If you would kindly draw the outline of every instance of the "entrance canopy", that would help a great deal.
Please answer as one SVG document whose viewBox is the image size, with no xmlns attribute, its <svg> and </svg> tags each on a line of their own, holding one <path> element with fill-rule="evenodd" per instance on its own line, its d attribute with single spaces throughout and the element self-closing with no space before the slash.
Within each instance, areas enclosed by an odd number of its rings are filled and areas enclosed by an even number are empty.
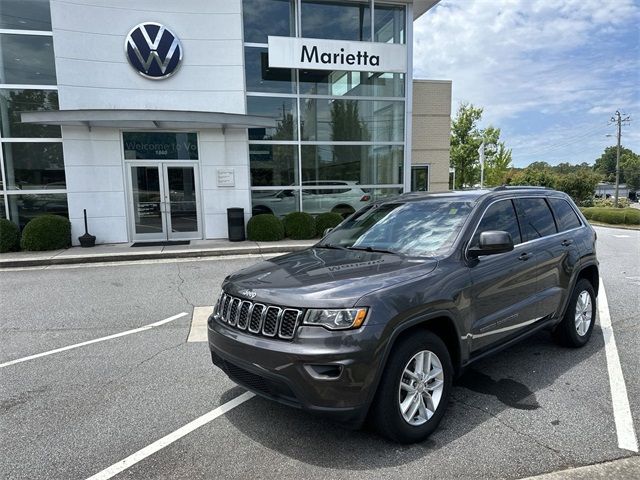
<svg viewBox="0 0 640 480">
<path fill-rule="evenodd" d="M 23 123 L 67 126 L 103 127 L 170 130 L 175 129 L 238 128 L 271 128 L 276 127 L 276 122 L 273 118 L 251 115 L 216 112 L 178 111 L 170 110 L 103 110 L 72 110 L 24 112 L 20 116 Z"/>
</svg>

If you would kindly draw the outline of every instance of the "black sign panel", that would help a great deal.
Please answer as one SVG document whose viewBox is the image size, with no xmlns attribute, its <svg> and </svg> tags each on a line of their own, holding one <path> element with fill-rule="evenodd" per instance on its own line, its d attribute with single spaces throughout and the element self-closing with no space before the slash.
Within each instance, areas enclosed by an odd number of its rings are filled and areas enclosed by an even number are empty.
<svg viewBox="0 0 640 480">
<path fill-rule="evenodd" d="M 178 132 L 123 132 L 123 140 L 125 159 L 130 160 L 198 160 L 198 155 L 197 134 L 193 132 L 188 133 Z"/>
</svg>

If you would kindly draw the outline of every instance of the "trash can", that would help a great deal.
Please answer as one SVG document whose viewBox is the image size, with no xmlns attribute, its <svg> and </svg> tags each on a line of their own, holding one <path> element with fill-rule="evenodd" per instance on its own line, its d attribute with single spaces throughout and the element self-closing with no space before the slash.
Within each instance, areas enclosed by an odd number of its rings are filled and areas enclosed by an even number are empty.
<svg viewBox="0 0 640 480">
<path fill-rule="evenodd" d="M 244 208 L 227 208 L 228 230 L 228 235 L 229 241 L 235 242 L 236 241 L 245 241 Z"/>
</svg>

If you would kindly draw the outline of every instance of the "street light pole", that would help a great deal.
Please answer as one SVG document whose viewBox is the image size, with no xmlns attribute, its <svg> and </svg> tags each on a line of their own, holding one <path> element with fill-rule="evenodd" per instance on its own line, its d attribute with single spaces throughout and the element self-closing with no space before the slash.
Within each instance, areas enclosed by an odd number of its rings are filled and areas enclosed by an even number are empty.
<svg viewBox="0 0 640 480">
<path fill-rule="evenodd" d="M 621 138 L 621 131 L 622 123 L 630 121 L 630 116 L 627 116 L 623 119 L 620 112 L 616 110 L 614 117 L 611 118 L 611 122 L 615 122 L 617 125 L 617 150 L 616 159 L 615 182 L 614 207 L 618 207 L 619 196 L 620 162 Z"/>
</svg>

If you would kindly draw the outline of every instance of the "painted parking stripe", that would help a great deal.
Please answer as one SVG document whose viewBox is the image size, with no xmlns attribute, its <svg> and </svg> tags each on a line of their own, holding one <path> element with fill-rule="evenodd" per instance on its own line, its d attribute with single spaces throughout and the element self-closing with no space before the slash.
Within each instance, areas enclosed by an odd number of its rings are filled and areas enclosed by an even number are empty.
<svg viewBox="0 0 640 480">
<path fill-rule="evenodd" d="M 96 474 L 90 477 L 86 480 L 106 480 L 111 478 L 178 440 L 183 437 L 252 398 L 254 394 L 250 392 L 245 392 L 232 400 L 207 413 L 160 439 L 147 446 Z"/>
<path fill-rule="evenodd" d="M 190 331 L 187 342 L 203 342 L 207 341 L 207 323 L 208 319 L 213 312 L 213 306 L 207 306 L 203 307 L 194 307 Z"/>
<path fill-rule="evenodd" d="M 603 333 L 612 400 L 618 443 L 619 448 L 629 450 L 634 452 L 638 452 L 638 444 L 630 408 L 626 386 L 623 375 L 611 321 L 607 298 L 602 279 L 600 279 L 600 289 L 598 297 L 598 310 L 601 328 Z"/>
<path fill-rule="evenodd" d="M 187 315 L 186 311 L 160 321 L 137 328 L 99 338 L 60 348 L 21 358 L 0 364 L 0 368 L 2 368 L 16 364 L 39 358 L 92 344 L 101 342 L 116 338 L 133 334 L 148 330 L 165 324 Z"/>
</svg>

